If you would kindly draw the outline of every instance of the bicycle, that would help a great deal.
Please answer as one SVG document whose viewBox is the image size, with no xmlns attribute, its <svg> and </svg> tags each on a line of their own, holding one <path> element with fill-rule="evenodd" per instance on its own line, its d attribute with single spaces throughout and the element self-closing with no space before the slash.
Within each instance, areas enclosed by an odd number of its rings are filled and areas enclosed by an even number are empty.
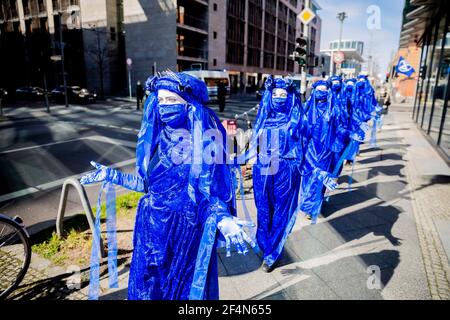
<svg viewBox="0 0 450 320">
<path fill-rule="evenodd" d="M 29 267 L 31 258 L 31 248 L 30 237 L 21 218 L 18 215 L 13 218 L 0 214 L 0 300 L 5 299 L 11 292 L 15 290 L 23 279 Z"/>
</svg>

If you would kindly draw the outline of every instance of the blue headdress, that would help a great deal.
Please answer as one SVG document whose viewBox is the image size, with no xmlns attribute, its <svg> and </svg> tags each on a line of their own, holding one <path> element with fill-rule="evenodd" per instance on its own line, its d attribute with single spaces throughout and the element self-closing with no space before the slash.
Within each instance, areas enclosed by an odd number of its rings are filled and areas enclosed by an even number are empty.
<svg viewBox="0 0 450 320">
<path fill-rule="evenodd" d="M 249 150 L 245 154 L 245 162 L 256 156 L 256 152 L 258 139 L 261 135 L 263 130 L 268 122 L 273 121 L 283 121 L 287 122 L 291 120 L 293 114 L 297 112 L 301 112 L 302 105 L 300 96 L 295 87 L 292 81 L 293 80 L 280 78 L 275 79 L 271 74 L 265 82 L 265 91 L 261 100 L 254 128 Z M 285 89 L 287 92 L 287 98 L 286 102 L 285 113 L 277 115 L 273 118 L 273 107 L 272 96 L 273 90 L 278 88 L 279 89 Z"/>
<path fill-rule="evenodd" d="M 189 183 L 189 195 L 192 201 L 196 202 L 196 190 L 198 190 L 209 200 L 212 177 L 209 173 L 209 166 L 204 163 L 201 158 L 203 154 L 204 145 L 202 138 L 205 131 L 209 129 L 216 129 L 221 133 L 222 141 L 213 145 L 218 146 L 222 146 L 221 150 L 215 150 L 216 154 L 222 153 L 222 158 L 225 162 L 227 158 L 226 149 L 226 132 L 220 121 L 214 113 L 208 108 L 202 105 L 208 101 L 208 95 L 206 86 L 204 82 L 192 76 L 185 73 L 175 73 L 168 71 L 159 76 L 150 77 L 146 82 L 146 88 L 150 93 L 144 105 L 144 110 L 142 124 L 138 137 L 136 153 L 136 160 L 137 172 L 144 180 L 151 169 L 151 160 L 161 142 L 165 142 L 164 145 L 172 144 L 162 132 L 170 129 L 162 123 L 157 111 L 158 103 L 157 95 L 159 89 L 165 89 L 175 93 L 182 97 L 188 104 L 187 116 L 188 120 L 187 127 L 194 141 L 193 146 L 193 162 L 191 169 Z M 201 130 L 195 130 L 195 126 L 201 124 Z M 224 185 L 230 186 L 228 181 L 224 181 Z"/>
<path fill-rule="evenodd" d="M 306 109 L 309 115 L 308 120 L 312 125 L 316 124 L 318 116 L 317 103 L 317 98 L 316 96 L 318 92 L 317 87 L 321 86 L 325 86 L 327 89 L 326 97 L 323 99 L 327 101 L 327 108 L 324 115 L 328 120 L 331 119 L 332 111 L 333 104 L 332 93 L 330 89 L 332 83 L 328 80 L 319 80 L 312 85 L 312 89 L 311 94 L 306 103 Z"/>
</svg>

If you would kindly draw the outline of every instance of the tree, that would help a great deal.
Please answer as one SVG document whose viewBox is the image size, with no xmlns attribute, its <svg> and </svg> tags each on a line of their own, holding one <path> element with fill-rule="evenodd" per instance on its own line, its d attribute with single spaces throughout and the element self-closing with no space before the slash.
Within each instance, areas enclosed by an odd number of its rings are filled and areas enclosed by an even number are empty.
<svg viewBox="0 0 450 320">
<path fill-rule="evenodd" d="M 96 64 L 98 71 L 99 78 L 100 84 L 100 90 L 99 94 L 102 99 L 104 98 L 104 81 L 105 73 L 107 70 L 108 53 L 108 49 L 107 36 L 103 36 L 108 34 L 99 30 L 95 28 L 87 29 L 95 33 L 95 42 L 92 46 L 88 46 L 86 50 L 88 54 Z"/>
</svg>

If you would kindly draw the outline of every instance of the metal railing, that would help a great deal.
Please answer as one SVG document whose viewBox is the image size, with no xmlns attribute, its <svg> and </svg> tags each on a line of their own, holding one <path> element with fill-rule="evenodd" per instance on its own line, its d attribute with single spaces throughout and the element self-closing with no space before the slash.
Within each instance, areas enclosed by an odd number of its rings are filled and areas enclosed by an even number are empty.
<svg viewBox="0 0 450 320">
<path fill-rule="evenodd" d="M 177 22 L 181 25 L 189 26 L 192 27 L 206 31 L 207 31 L 208 27 L 207 26 L 207 22 L 205 19 L 201 19 L 197 17 L 186 14 L 182 14 L 184 15 L 179 15 L 177 18 Z"/>
<path fill-rule="evenodd" d="M 63 231 L 63 221 L 66 208 L 67 198 L 70 185 L 74 187 L 77 191 L 79 196 L 90 228 L 93 235 L 95 232 L 94 221 L 94 217 L 86 192 L 84 188 L 76 178 L 70 178 L 66 180 L 65 179 L 62 189 L 59 207 L 57 215 L 56 224 L 56 230 L 58 237 L 62 237 Z M 100 236 L 100 250 L 102 258 L 107 256 L 104 249 L 103 242 L 102 238 Z"/>
</svg>

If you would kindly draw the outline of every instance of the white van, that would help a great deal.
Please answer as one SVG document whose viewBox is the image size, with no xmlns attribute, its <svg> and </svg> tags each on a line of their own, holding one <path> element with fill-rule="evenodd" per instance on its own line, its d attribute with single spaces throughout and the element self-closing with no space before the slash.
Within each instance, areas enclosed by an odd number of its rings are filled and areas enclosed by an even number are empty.
<svg viewBox="0 0 450 320">
<path fill-rule="evenodd" d="M 205 82 L 208 90 L 208 94 L 211 101 L 217 100 L 217 85 L 219 81 L 224 81 L 227 89 L 227 93 L 226 97 L 229 98 L 230 92 L 230 78 L 228 72 L 223 71 L 207 70 L 191 70 L 189 71 L 183 71 L 183 72 L 191 75 Z"/>
</svg>

